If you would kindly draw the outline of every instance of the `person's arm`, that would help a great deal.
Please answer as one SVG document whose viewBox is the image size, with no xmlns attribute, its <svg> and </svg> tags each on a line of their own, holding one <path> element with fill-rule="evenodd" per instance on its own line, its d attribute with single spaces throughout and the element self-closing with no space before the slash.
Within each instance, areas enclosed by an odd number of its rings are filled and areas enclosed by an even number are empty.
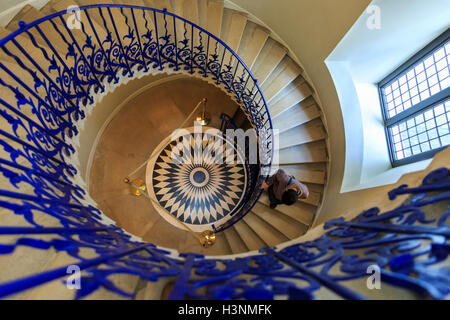
<svg viewBox="0 0 450 320">
<path fill-rule="evenodd" d="M 301 193 L 299 197 L 301 199 L 305 199 L 309 197 L 309 190 L 307 186 L 302 183 L 298 181 L 296 181 L 296 184 L 299 189 L 300 189 Z"/>
</svg>

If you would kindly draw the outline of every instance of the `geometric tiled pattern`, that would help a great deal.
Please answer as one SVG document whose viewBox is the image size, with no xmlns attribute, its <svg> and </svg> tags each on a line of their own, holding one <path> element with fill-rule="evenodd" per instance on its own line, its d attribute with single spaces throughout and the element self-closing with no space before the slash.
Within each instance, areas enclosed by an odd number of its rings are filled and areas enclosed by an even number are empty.
<svg viewBox="0 0 450 320">
<path fill-rule="evenodd" d="M 224 142 L 223 154 L 217 155 L 213 152 L 214 140 L 218 142 L 220 138 L 211 138 L 208 142 L 199 136 L 192 133 L 189 139 L 179 139 L 168 144 L 161 152 L 154 164 L 152 179 L 153 191 L 159 204 L 175 217 L 186 224 L 201 225 L 216 223 L 231 213 L 239 206 L 245 192 L 247 177 L 247 172 L 241 156 L 233 149 L 225 146 Z M 232 163 L 224 163 L 228 154 L 234 154 Z M 223 161 L 217 161 L 219 157 Z M 184 152 L 179 153 L 180 149 Z M 178 159 L 175 155 L 179 155 Z"/>
</svg>

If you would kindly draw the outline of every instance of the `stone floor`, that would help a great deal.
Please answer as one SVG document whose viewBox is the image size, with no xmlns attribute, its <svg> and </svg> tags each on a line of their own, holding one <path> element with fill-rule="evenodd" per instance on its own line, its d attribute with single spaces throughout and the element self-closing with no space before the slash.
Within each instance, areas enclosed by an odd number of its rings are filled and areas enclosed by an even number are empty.
<svg viewBox="0 0 450 320">
<path fill-rule="evenodd" d="M 211 255 L 224 254 L 229 253 L 229 248 L 224 241 L 218 240 L 213 247 L 205 249 L 200 246 L 197 239 L 187 232 L 173 226 L 163 219 L 153 207 L 149 199 L 143 196 L 137 197 L 130 194 L 129 186 L 123 183 L 123 178 L 133 171 L 148 159 L 153 150 L 182 123 L 200 100 L 204 97 L 208 98 L 207 108 L 212 117 L 210 126 L 219 127 L 220 123 L 219 116 L 222 111 L 232 116 L 238 106 L 223 91 L 203 81 L 191 78 L 183 78 L 161 84 L 138 95 L 122 108 L 107 126 L 100 139 L 95 152 L 90 173 L 90 180 L 89 190 L 91 195 L 105 214 L 127 231 L 142 238 L 146 241 L 165 247 L 176 249 L 182 252 L 188 251 Z M 140 178 L 145 180 L 145 167 L 131 178 Z M 193 126 L 192 122 L 187 126 Z"/>
<path fill-rule="evenodd" d="M 146 170 L 146 182 L 150 197 L 159 204 L 156 208 L 165 219 L 176 226 L 181 227 L 176 219 L 186 224 L 195 232 L 201 232 L 207 230 L 212 230 L 212 224 L 219 226 L 226 222 L 241 207 L 246 190 L 248 177 L 245 160 L 245 156 L 223 137 L 220 131 L 211 135 L 212 131 L 210 127 L 199 127 L 194 134 L 194 127 L 173 142 L 169 137 L 161 151 L 148 162 Z M 199 129 L 205 133 L 199 135 Z"/>
</svg>

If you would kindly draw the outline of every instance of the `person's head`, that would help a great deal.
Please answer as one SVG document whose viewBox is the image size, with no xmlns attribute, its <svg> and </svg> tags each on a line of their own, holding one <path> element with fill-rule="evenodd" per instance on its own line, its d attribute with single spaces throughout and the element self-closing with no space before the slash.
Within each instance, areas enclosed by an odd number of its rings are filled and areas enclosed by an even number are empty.
<svg viewBox="0 0 450 320">
<path fill-rule="evenodd" d="M 283 204 L 290 205 L 294 204 L 298 199 L 298 195 L 296 191 L 292 189 L 287 189 L 282 195 L 282 200 Z"/>
</svg>

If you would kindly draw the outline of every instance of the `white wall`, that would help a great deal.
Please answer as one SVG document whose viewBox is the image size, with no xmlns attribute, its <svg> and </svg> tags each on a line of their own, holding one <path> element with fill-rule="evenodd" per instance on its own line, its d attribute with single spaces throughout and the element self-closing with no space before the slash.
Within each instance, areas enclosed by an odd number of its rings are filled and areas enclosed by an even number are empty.
<svg viewBox="0 0 450 320">
<path fill-rule="evenodd" d="M 45 4 L 49 2 L 49 0 L 0 0 L 0 27 L 5 27 L 12 19 L 25 5 L 29 4 L 33 6 L 38 9 L 42 8 Z"/>
<path fill-rule="evenodd" d="M 338 92 L 344 121 L 346 146 L 346 165 L 341 191 L 344 192 L 394 183 L 405 173 L 423 169 L 429 164 L 430 160 L 395 168 L 391 168 L 384 129 L 377 84 L 380 81 L 448 28 L 450 20 L 450 6 L 448 0 L 425 1 L 421 0 L 374 0 L 365 13 L 357 21 L 326 60 L 329 69 Z M 379 28 L 368 28 L 368 17 L 374 17 L 375 10 L 379 10 Z M 347 68 L 341 68 L 344 62 Z"/>
</svg>

